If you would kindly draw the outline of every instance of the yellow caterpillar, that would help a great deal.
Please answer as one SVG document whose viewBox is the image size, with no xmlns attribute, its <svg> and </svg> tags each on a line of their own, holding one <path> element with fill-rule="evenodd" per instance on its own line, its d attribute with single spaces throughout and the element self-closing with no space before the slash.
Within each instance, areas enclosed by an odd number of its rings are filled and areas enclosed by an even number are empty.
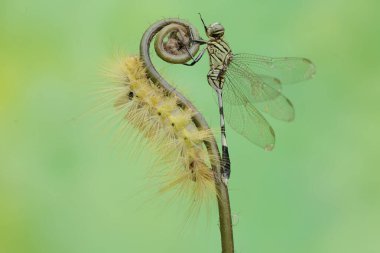
<svg viewBox="0 0 380 253">
<path fill-rule="evenodd" d="M 159 192 L 165 192 L 172 189 L 176 189 L 178 194 L 187 194 L 192 200 L 192 205 L 200 203 L 210 196 L 215 197 L 216 192 L 214 175 L 211 169 L 211 164 L 215 158 L 210 158 L 206 148 L 203 142 L 212 138 L 212 134 L 210 130 L 199 130 L 192 120 L 194 113 L 192 110 L 183 106 L 179 106 L 178 99 L 175 95 L 167 93 L 164 89 L 159 87 L 149 79 L 147 77 L 143 62 L 137 57 L 124 57 L 119 63 L 117 67 L 118 83 L 117 96 L 114 103 L 115 109 L 121 113 L 126 121 L 140 132 L 166 164 L 168 169 L 164 176 L 165 181 Z"/>
</svg>

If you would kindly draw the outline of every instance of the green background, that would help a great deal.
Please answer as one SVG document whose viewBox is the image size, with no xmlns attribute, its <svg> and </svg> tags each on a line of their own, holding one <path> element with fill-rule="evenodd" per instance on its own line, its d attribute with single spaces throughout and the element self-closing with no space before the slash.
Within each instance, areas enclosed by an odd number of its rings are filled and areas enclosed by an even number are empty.
<svg viewBox="0 0 380 253">
<path fill-rule="evenodd" d="M 107 118 L 88 110 L 94 89 L 110 85 L 101 75 L 101 68 L 107 60 L 120 53 L 137 54 L 140 37 L 149 25 L 162 18 L 179 17 L 188 20 L 203 31 L 197 13 L 201 11 L 207 23 L 219 21 L 226 27 L 225 37 L 235 52 L 248 52 L 271 56 L 302 56 L 312 59 L 317 67 L 317 77 L 305 83 L 285 87 L 284 93 L 295 103 L 296 121 L 289 124 L 269 119 L 277 134 L 276 148 L 271 152 L 264 152 L 227 128 L 233 169 L 230 188 L 237 253 L 265 252 L 288 253 L 380 253 L 380 165 L 379 124 L 380 21 L 378 1 L 313 0 L 270 1 L 143 1 L 119 0 L 97 1 L 22 1 L 0 0 L 0 253 L 43 252 L 61 253 L 134 252 L 220 252 L 216 207 L 201 212 L 198 218 L 188 220 L 185 206 L 176 202 L 170 204 L 146 185 L 148 169 L 154 158 L 160 156 L 145 149 L 139 157 L 130 154 L 131 144 L 125 144 L 130 136 L 117 134 L 112 107 L 106 112 Z M 207 58 L 192 68 L 165 64 L 157 61 L 160 69 L 169 80 L 185 93 L 204 114 L 214 129 L 218 126 L 217 108 L 205 77 L 208 70 Z"/>
</svg>

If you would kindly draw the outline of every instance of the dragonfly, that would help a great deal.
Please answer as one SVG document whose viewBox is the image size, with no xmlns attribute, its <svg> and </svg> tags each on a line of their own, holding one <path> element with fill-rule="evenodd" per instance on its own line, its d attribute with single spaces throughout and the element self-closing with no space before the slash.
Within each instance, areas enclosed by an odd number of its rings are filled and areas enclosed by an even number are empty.
<svg viewBox="0 0 380 253">
<path fill-rule="evenodd" d="M 228 148 L 225 127 L 225 119 L 234 130 L 252 143 L 269 151 L 274 148 L 275 140 L 274 130 L 263 115 L 262 112 L 282 121 L 292 121 L 294 117 L 294 108 L 290 100 L 282 94 L 282 85 L 295 83 L 310 79 L 315 75 L 315 66 L 309 59 L 298 57 L 281 57 L 275 58 L 246 53 L 240 54 L 233 53 L 229 45 L 224 39 L 224 27 L 217 22 L 207 26 L 199 13 L 208 40 L 192 38 L 191 42 L 207 46 L 196 56 L 191 55 L 192 63 L 184 63 L 184 65 L 192 66 L 198 62 L 207 50 L 209 58 L 210 69 L 207 75 L 208 84 L 217 92 L 220 118 L 222 153 L 221 165 L 223 181 L 227 184 L 231 171 L 231 165 Z"/>
</svg>

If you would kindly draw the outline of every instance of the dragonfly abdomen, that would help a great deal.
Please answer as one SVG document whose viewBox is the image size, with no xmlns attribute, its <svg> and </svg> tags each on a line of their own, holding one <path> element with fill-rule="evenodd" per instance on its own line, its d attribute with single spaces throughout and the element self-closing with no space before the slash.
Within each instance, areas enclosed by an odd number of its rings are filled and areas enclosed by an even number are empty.
<svg viewBox="0 0 380 253">
<path fill-rule="evenodd" d="M 207 76 L 209 85 L 213 87 L 216 90 L 220 90 L 223 88 L 225 71 L 223 68 L 223 66 L 222 66 L 212 69 L 209 71 Z"/>
</svg>

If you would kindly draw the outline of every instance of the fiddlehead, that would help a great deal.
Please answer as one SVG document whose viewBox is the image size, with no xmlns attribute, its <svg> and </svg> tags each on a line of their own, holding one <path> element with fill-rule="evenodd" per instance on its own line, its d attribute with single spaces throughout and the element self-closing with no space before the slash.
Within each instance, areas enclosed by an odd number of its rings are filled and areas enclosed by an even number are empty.
<svg viewBox="0 0 380 253">
<path fill-rule="evenodd" d="M 191 59 L 191 55 L 195 55 L 199 48 L 198 43 L 191 43 L 191 39 L 199 39 L 197 30 L 188 22 L 177 19 L 165 19 L 155 23 L 148 28 L 141 39 L 140 48 L 140 56 L 145 66 L 147 72 L 147 76 L 156 84 L 168 93 L 176 96 L 181 107 L 190 109 L 194 112 L 192 120 L 199 130 L 209 130 L 208 124 L 192 103 L 176 90 L 161 76 L 153 65 L 149 51 L 152 40 L 156 35 L 155 49 L 158 56 L 165 61 L 169 63 L 179 64 L 187 62 Z M 227 186 L 222 183 L 220 168 L 220 162 L 213 162 L 211 163 L 215 181 L 215 185 L 217 192 L 217 196 L 219 212 L 220 228 L 222 243 L 222 252 L 227 253 L 234 252 L 230 205 Z M 208 151 L 210 159 L 216 159 L 220 161 L 220 154 L 216 142 L 214 138 L 208 138 L 204 143 Z"/>
<path fill-rule="evenodd" d="M 165 61 L 171 63 L 181 64 L 186 62 L 191 59 L 191 55 L 195 55 L 199 49 L 199 43 L 191 43 L 192 39 L 199 39 L 198 31 L 188 23 L 188 27 L 183 25 L 177 24 L 172 23 L 163 27 L 156 35 L 155 44 L 155 50 L 158 56 Z"/>
</svg>

